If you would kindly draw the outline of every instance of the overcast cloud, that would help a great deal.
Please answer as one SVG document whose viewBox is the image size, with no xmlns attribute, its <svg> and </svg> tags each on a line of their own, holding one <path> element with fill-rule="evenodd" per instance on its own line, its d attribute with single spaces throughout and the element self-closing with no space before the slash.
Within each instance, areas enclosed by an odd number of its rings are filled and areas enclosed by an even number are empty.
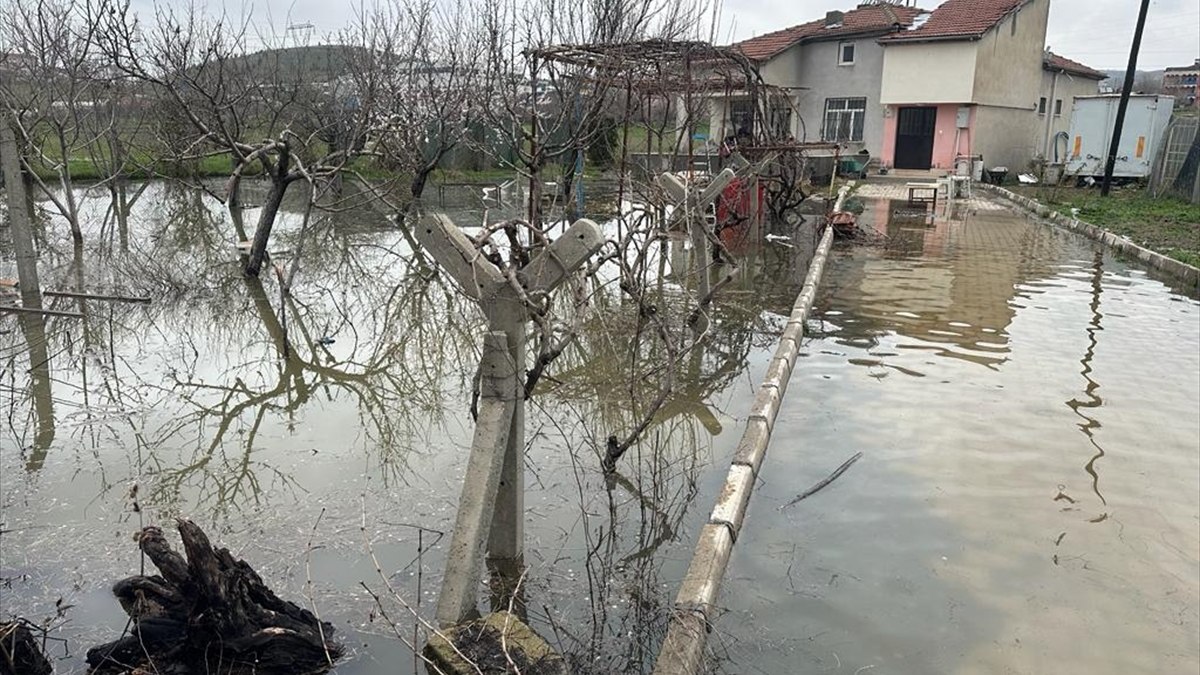
<svg viewBox="0 0 1200 675">
<path fill-rule="evenodd" d="M 1123 69 L 1126 65 L 1140 3 L 1135 0 L 1051 0 L 1047 44 L 1055 52 L 1098 69 Z M 1150 5 L 1137 68 L 1144 70 L 1191 64 L 1200 53 L 1200 0 L 1153 0 Z M 821 17 L 828 9 L 846 9 L 853 6 L 853 1 L 823 3 L 817 0 L 726 0 L 724 23 L 727 32 L 732 25 L 735 39 L 742 39 L 783 27 Z M 935 1 L 918 2 L 918 6 L 931 9 L 942 3 Z"/>
<path fill-rule="evenodd" d="M 1052 0 L 1047 43 L 1055 52 L 1099 69 L 1123 69 L 1126 63 L 1139 3 L 1135 0 Z M 1139 69 L 1152 69 L 1189 64 L 1200 55 L 1200 0 L 1153 0 L 1151 4 L 1138 63 Z M 735 41 L 822 17 L 827 10 L 853 8 L 854 0 L 723 0 L 721 42 Z M 348 0 L 223 0 L 228 11 L 236 14 L 248 9 L 258 23 L 268 20 L 277 28 L 312 24 L 310 38 L 315 41 L 345 26 L 350 8 L 357 4 Z M 930 10 L 940 4 L 940 0 L 924 0 L 918 3 Z M 185 8 L 190 0 L 159 0 L 165 4 L 176 4 Z M 152 0 L 139 0 L 138 5 L 149 6 Z M 211 0 L 209 5 L 220 5 L 222 0 Z"/>
</svg>

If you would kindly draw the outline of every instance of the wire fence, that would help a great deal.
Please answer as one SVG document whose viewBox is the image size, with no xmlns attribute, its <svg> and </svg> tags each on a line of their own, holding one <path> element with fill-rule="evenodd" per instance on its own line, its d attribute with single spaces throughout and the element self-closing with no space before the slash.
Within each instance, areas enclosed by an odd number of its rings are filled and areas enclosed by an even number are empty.
<svg viewBox="0 0 1200 675">
<path fill-rule="evenodd" d="M 1200 116 L 1176 116 L 1172 119 L 1165 132 L 1164 141 L 1152 171 L 1149 188 L 1154 197 L 1168 195 L 1188 200 L 1193 203 L 1200 203 Z"/>
</svg>

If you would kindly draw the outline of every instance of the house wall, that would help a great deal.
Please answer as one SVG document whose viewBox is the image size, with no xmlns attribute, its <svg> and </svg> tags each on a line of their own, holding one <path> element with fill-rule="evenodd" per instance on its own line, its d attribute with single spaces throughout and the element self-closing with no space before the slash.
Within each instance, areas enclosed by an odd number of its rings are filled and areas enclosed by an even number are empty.
<svg viewBox="0 0 1200 675">
<path fill-rule="evenodd" d="M 1019 110 L 1007 107 L 987 106 L 976 106 L 973 128 L 975 129 L 971 154 L 982 155 L 985 168 L 1004 166 L 1012 172 L 1024 172 L 1030 169 L 1029 163 L 1036 156 L 1040 155 L 1044 137 L 1039 131 L 1039 122 L 1045 120 L 1033 110 Z"/>
<path fill-rule="evenodd" d="M 876 38 L 862 38 L 853 41 L 855 45 L 855 63 L 851 65 L 838 65 L 840 41 L 811 42 L 804 46 L 804 56 L 799 65 L 799 82 L 807 89 L 798 92 L 798 109 L 805 126 L 805 141 L 821 141 L 826 98 L 862 97 L 867 99 L 862 142 L 847 144 L 845 151 L 852 154 L 865 148 L 874 157 L 878 157 L 882 149 L 884 128 L 883 108 L 879 99 L 884 53 Z M 802 138 L 798 130 L 795 138 Z"/>
<path fill-rule="evenodd" d="M 880 99 L 883 105 L 914 104 L 962 103 L 972 101 L 974 95 L 976 64 L 976 42 L 967 41 L 886 44 L 883 48 L 883 58 Z"/>
<path fill-rule="evenodd" d="M 1054 72 L 1043 70 L 1042 86 L 1039 96 L 1047 99 L 1047 115 L 1039 115 L 1039 124 L 1041 128 L 1041 141 L 1036 155 L 1054 161 L 1053 139 L 1056 134 L 1069 131 L 1071 113 L 1074 97 L 1097 94 L 1099 87 L 1099 81 L 1063 72 Z M 1061 114 L 1054 114 L 1056 100 L 1062 101 Z M 1059 161 L 1066 161 L 1060 151 Z"/>
<path fill-rule="evenodd" d="M 1043 63 L 1049 0 L 1030 0 L 982 36 L 976 44 L 975 83 L 972 102 L 992 106 L 1007 106 L 1027 110 L 1036 106 L 1043 82 Z"/>
<path fill-rule="evenodd" d="M 973 148 L 973 131 L 975 124 L 975 112 L 973 108 L 968 118 L 968 127 L 960 130 L 957 125 L 958 104 L 918 104 L 913 105 L 922 106 L 929 105 L 937 108 L 931 164 L 931 169 L 953 171 L 956 155 L 978 154 Z M 894 163 L 897 118 L 899 106 L 891 106 L 883 120 L 880 159 L 882 164 L 891 167 Z"/>
<path fill-rule="evenodd" d="M 759 74 L 763 81 L 770 85 L 792 89 L 788 97 L 796 106 L 797 92 L 800 86 L 800 65 L 803 48 L 801 45 L 795 45 L 759 66 Z M 730 120 L 730 101 L 748 98 L 744 92 L 734 92 L 730 99 L 719 93 L 711 97 L 709 135 L 716 143 L 736 132 Z M 792 133 L 796 138 L 800 137 L 800 125 L 797 116 L 793 113 L 792 122 Z"/>
</svg>

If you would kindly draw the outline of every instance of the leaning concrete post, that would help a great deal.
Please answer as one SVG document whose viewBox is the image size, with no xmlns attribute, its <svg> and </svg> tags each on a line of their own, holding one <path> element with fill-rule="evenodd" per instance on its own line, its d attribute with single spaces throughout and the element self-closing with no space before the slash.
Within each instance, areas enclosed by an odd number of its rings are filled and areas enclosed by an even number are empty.
<svg viewBox="0 0 1200 675">
<path fill-rule="evenodd" d="M 734 178 L 736 173 L 730 168 L 726 168 L 720 173 L 701 191 L 697 191 L 683 181 L 676 174 L 666 173 L 659 176 L 659 183 L 676 203 L 676 209 L 671 223 L 684 221 L 692 244 L 693 257 L 697 274 L 697 292 L 701 301 L 709 296 L 711 291 L 711 282 L 709 270 L 712 260 L 712 253 L 709 241 L 710 230 L 704 214 L 708 207 L 715 201 Z"/>
<path fill-rule="evenodd" d="M 491 523 L 488 529 L 488 559 L 520 564 L 523 557 L 524 447 L 524 395 L 522 390 L 526 364 L 525 333 L 529 319 L 527 300 L 543 297 L 551 292 L 584 264 L 604 243 L 602 231 L 592 220 L 580 219 L 511 278 L 484 257 L 468 237 L 443 214 L 431 214 L 424 217 L 415 232 L 417 239 L 455 280 L 465 293 L 477 302 L 487 317 L 490 331 L 504 335 L 519 391 L 510 413 L 503 461 L 500 465 Z"/>
<path fill-rule="evenodd" d="M 518 395 L 518 382 L 506 335 L 495 330 L 485 335 L 480 366 L 480 399 L 474 436 L 448 555 L 444 580 L 438 602 L 437 617 L 439 626 L 447 627 L 473 618 L 486 547 L 501 476 L 501 471 L 509 441 L 511 420 Z"/>
</svg>

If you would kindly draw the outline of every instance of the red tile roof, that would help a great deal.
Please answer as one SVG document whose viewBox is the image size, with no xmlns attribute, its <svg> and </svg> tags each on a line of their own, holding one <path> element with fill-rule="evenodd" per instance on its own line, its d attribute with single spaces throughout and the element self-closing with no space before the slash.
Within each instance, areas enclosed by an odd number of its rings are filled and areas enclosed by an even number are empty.
<svg viewBox="0 0 1200 675">
<path fill-rule="evenodd" d="M 826 27 L 824 18 L 752 38 L 733 45 L 750 59 L 761 61 L 769 59 L 798 43 L 830 39 L 838 39 L 852 35 L 882 34 L 892 31 L 897 24 L 904 27 L 910 26 L 916 16 L 928 11 L 911 7 L 886 4 L 864 5 L 845 12 L 841 24 L 836 27 Z"/>
<path fill-rule="evenodd" d="M 1085 65 L 1051 52 L 1047 51 L 1044 56 L 1043 61 L 1043 67 L 1047 70 L 1057 70 L 1073 74 L 1092 79 L 1101 80 L 1106 79 L 1109 75 L 1091 68 Z"/>
<path fill-rule="evenodd" d="M 884 41 L 916 41 L 938 39 L 971 39 L 978 38 L 997 24 L 1010 13 L 1030 0 L 948 0 L 933 11 L 925 22 L 914 29 L 885 37 Z"/>
</svg>

